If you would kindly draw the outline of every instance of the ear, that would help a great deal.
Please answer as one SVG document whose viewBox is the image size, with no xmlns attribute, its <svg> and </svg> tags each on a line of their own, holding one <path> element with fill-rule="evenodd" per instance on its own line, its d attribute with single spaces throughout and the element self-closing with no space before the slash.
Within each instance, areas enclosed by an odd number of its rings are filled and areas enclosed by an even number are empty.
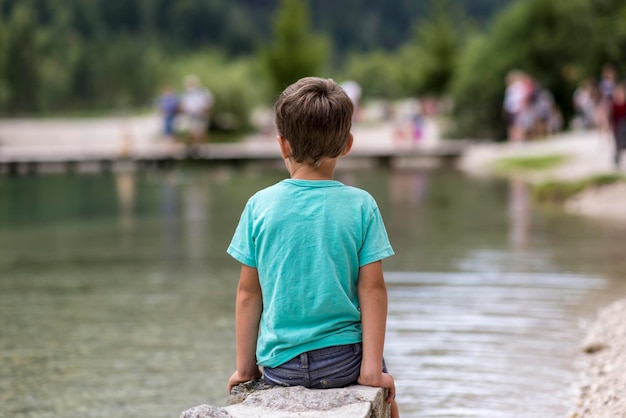
<svg viewBox="0 0 626 418">
<path fill-rule="evenodd" d="M 348 141 L 344 150 L 341 154 L 341 156 L 345 156 L 348 155 L 352 148 L 353 144 L 353 136 L 350 132 Z"/>
<path fill-rule="evenodd" d="M 283 137 L 279 135 L 277 137 L 281 153 L 281 155 L 283 159 L 287 159 L 291 157 L 292 153 L 292 151 L 289 143 L 288 140 Z"/>
</svg>

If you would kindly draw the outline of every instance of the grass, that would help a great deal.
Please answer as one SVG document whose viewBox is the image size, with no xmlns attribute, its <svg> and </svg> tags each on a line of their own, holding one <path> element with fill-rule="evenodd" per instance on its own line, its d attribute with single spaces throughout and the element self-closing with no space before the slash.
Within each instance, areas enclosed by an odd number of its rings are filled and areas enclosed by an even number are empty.
<svg viewBox="0 0 626 418">
<path fill-rule="evenodd" d="M 602 174 L 576 181 L 551 181 L 534 185 L 532 189 L 532 193 L 535 198 L 540 201 L 549 202 L 560 203 L 564 202 L 575 195 L 590 188 L 626 181 L 626 177 L 620 174 Z"/>
<path fill-rule="evenodd" d="M 494 169 L 499 172 L 509 173 L 508 172 L 528 171 L 547 170 L 558 166 L 567 161 L 568 157 L 564 155 L 547 155 L 543 156 L 511 157 L 497 160 L 494 164 Z"/>
</svg>

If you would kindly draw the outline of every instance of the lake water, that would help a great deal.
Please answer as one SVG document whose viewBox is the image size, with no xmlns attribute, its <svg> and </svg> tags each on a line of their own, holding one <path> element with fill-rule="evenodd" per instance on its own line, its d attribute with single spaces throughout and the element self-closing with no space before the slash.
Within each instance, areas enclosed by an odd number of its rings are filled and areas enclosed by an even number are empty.
<svg viewBox="0 0 626 418">
<path fill-rule="evenodd" d="M 225 405 L 227 380 L 234 368 L 234 299 L 239 267 L 225 252 L 245 200 L 257 190 L 284 178 L 284 171 L 254 168 L 240 170 L 181 168 L 168 172 L 157 172 L 0 177 L 0 417 L 177 417 L 182 410 L 203 403 Z M 564 417 L 574 404 L 579 348 L 586 326 L 602 306 L 626 295 L 625 225 L 570 216 L 557 209 L 533 207 L 523 183 L 472 180 L 452 171 L 392 171 L 365 169 L 338 172 L 338 180 L 369 190 L 379 203 L 396 255 L 384 262 L 389 294 L 389 315 L 385 359 L 398 384 L 398 400 L 403 417 Z"/>
</svg>

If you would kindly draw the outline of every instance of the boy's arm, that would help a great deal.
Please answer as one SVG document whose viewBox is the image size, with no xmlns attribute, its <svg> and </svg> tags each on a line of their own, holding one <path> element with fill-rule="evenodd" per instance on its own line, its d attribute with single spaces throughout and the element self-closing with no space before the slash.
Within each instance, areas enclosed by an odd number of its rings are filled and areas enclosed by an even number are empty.
<svg viewBox="0 0 626 418">
<path fill-rule="evenodd" d="M 382 372 L 382 365 L 387 313 L 387 293 L 382 270 L 382 262 L 378 261 L 362 266 L 359 271 L 358 286 L 358 295 L 360 307 L 363 336 L 363 354 L 359 380 L 359 384 L 368 386 L 383 387 L 389 389 L 387 402 L 391 402 L 395 396 L 395 385 L 391 376 Z"/>
<path fill-rule="evenodd" d="M 246 382 L 260 377 L 261 373 L 256 361 L 256 349 L 260 318 L 263 306 L 261 288 L 259 282 L 257 269 L 242 264 L 236 299 L 236 337 L 237 369 L 230 378 L 228 384 L 228 388 L 229 394 L 233 387 L 240 383 Z"/>
</svg>

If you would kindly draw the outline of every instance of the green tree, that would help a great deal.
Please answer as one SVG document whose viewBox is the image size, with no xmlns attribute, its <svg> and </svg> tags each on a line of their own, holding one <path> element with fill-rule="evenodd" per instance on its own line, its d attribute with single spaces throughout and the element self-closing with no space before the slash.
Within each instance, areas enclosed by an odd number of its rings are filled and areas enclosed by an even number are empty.
<svg viewBox="0 0 626 418">
<path fill-rule="evenodd" d="M 349 55 L 341 73 L 341 79 L 345 80 L 349 79 L 357 81 L 363 88 L 363 97 L 373 97 L 389 99 L 401 96 L 406 95 L 406 91 L 401 89 L 402 84 L 401 80 L 403 67 L 399 65 L 394 53 L 388 53 L 384 51 L 376 51 L 367 53 L 354 53 Z"/>
<path fill-rule="evenodd" d="M 416 24 L 412 40 L 401 50 L 399 59 L 402 63 L 403 73 L 403 87 L 410 95 L 432 95 L 441 97 L 448 92 L 456 67 L 456 61 L 460 48 L 460 34 L 457 26 L 453 20 L 454 13 L 448 1 L 434 2 L 430 18 Z M 458 17 L 456 21 L 462 21 Z"/>
<path fill-rule="evenodd" d="M 6 105 L 5 111 L 12 114 L 29 112 L 37 109 L 37 103 L 39 83 L 38 72 L 38 61 L 40 52 L 38 42 L 39 31 L 37 25 L 37 19 L 33 11 L 33 5 L 31 1 L 25 1 L 16 5 L 9 16 L 5 31 L 5 42 L 4 65 L 3 72 L 5 85 L 8 86 Z"/>
<path fill-rule="evenodd" d="M 314 35 L 310 29 L 308 8 L 303 0 L 282 0 L 280 9 L 274 20 L 274 37 L 273 44 L 262 52 L 262 59 L 271 81 L 273 92 L 277 93 L 302 77 L 319 75 L 327 59 L 329 49 L 327 39 Z"/>
<path fill-rule="evenodd" d="M 2 113 L 2 110 L 6 108 L 8 102 L 9 96 L 9 89 L 6 78 L 4 74 L 6 70 L 6 57 L 8 42 L 8 33 L 6 29 L 6 25 L 1 12 L 0 15 L 0 113 Z M 0 0 L 0 9 L 2 6 L 2 0 Z"/>
<path fill-rule="evenodd" d="M 587 35 L 591 37 L 594 44 L 593 53 L 591 59 L 588 63 L 587 71 L 593 74 L 597 74 L 602 65 L 609 63 L 617 67 L 621 75 L 626 74 L 626 56 L 623 51 L 626 51 L 626 4 L 621 0 L 589 0 L 593 17 L 593 27 Z"/>
<path fill-rule="evenodd" d="M 71 107 L 74 94 L 72 77 L 78 61 L 85 51 L 85 45 L 81 35 L 73 28 L 71 12 L 62 6 L 51 9 L 51 19 L 49 24 L 44 26 L 40 30 L 40 47 L 38 73 L 39 83 L 38 100 L 40 104 L 39 110 L 45 111 L 62 108 L 66 109 Z"/>
</svg>

